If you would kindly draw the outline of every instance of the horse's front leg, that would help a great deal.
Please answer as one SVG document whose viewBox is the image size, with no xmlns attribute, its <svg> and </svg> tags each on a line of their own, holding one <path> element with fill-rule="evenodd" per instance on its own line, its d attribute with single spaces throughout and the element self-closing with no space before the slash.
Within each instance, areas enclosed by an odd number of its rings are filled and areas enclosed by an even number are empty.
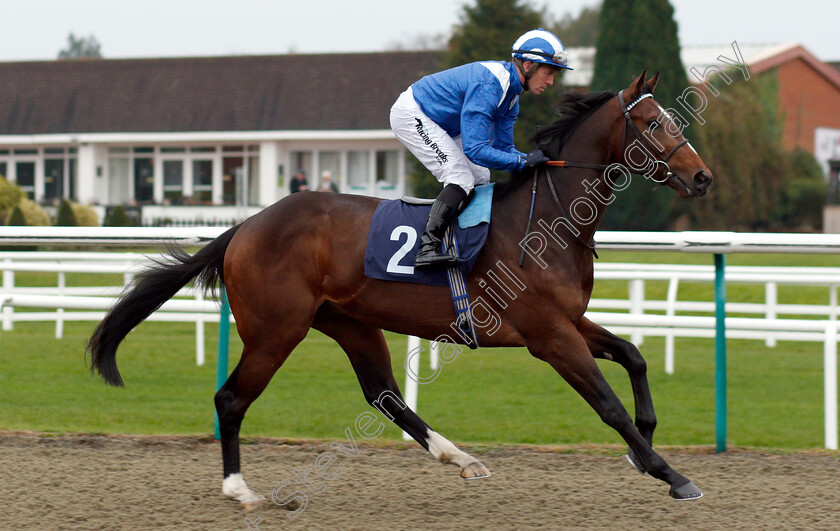
<svg viewBox="0 0 840 531">
<path fill-rule="evenodd" d="M 590 405 L 605 423 L 615 429 L 627 443 L 638 458 L 644 468 L 651 476 L 666 482 L 671 486 L 669 494 L 676 499 L 690 499 L 702 497 L 702 492 L 692 482 L 671 468 L 662 457 L 655 453 L 649 443 L 633 424 L 631 417 L 605 379 L 597 365 L 584 338 L 572 322 L 562 322 L 551 328 L 542 328 L 526 340 L 528 348 L 532 355 L 550 364 Z"/>
<path fill-rule="evenodd" d="M 590 352 L 594 357 L 613 361 L 621 365 L 628 373 L 633 391 L 635 406 L 635 426 L 648 443 L 652 446 L 653 433 L 656 426 L 656 418 L 646 373 L 647 369 L 646 362 L 635 345 L 628 341 L 613 334 L 602 327 L 583 317 L 576 327 L 585 340 Z M 646 472 L 631 448 L 628 453 L 628 461 L 641 473 Z"/>
</svg>

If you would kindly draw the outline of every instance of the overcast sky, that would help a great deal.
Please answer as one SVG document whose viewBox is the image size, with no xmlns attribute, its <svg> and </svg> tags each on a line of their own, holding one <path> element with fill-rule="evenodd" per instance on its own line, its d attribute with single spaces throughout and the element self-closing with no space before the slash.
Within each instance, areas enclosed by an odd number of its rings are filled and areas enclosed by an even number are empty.
<svg viewBox="0 0 840 531">
<path fill-rule="evenodd" d="M 70 32 L 84 36 L 93 35 L 101 42 L 103 55 L 108 58 L 251 54 L 309 53 L 386 50 L 396 43 L 410 43 L 419 35 L 448 34 L 452 26 L 458 23 L 464 0 L 225 0 L 0 0 L 0 61 L 55 59 Z M 769 43 L 798 42 L 822 60 L 840 60 L 840 0 L 800 0 L 792 3 L 762 0 L 670 0 L 674 6 L 682 45 L 726 44 L 736 40 L 740 43 Z M 545 7 L 557 19 L 565 12 L 578 13 L 582 6 L 598 4 L 597 0 L 534 1 L 532 5 Z"/>
</svg>

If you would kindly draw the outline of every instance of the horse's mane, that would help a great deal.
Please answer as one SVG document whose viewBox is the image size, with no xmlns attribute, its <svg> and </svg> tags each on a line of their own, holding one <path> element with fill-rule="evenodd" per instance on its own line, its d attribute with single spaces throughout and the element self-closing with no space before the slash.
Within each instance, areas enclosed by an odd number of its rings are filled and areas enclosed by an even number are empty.
<svg viewBox="0 0 840 531">
<path fill-rule="evenodd" d="M 556 158 L 577 127 L 609 100 L 617 94 L 611 91 L 594 92 L 583 94 L 573 91 L 565 93 L 557 108 L 560 118 L 553 124 L 539 129 L 531 139 L 551 158 Z M 530 182 L 534 169 L 527 169 L 521 172 L 513 172 L 508 180 L 497 184 L 494 189 L 494 197 L 499 198 L 503 197 L 517 188 L 524 182 Z"/>
</svg>

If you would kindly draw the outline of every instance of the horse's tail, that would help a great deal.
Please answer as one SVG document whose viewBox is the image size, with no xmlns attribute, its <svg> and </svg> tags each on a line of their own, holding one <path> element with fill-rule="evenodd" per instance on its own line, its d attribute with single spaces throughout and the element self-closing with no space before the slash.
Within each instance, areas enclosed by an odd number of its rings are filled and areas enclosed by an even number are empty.
<svg viewBox="0 0 840 531">
<path fill-rule="evenodd" d="M 237 225 L 227 231 L 207 245 L 194 255 L 190 255 L 179 248 L 170 249 L 169 257 L 156 263 L 138 275 L 132 287 L 126 291 L 98 325 L 88 342 L 87 350 L 91 355 L 91 372 L 97 371 L 107 383 L 116 386 L 124 386 L 115 359 L 117 347 L 129 332 L 174 295 L 192 279 L 198 277 L 198 282 L 206 289 L 212 289 L 218 280 L 224 282 L 223 267 L 225 252 L 234 235 L 241 225 Z"/>
</svg>

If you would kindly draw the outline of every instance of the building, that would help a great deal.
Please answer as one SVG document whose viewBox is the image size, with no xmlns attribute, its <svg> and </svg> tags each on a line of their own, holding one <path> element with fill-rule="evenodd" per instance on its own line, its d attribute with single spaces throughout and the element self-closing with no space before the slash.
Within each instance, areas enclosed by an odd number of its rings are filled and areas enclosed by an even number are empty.
<svg viewBox="0 0 840 531">
<path fill-rule="evenodd" d="M 303 168 L 311 188 L 317 187 L 320 174 L 328 170 L 341 191 L 393 198 L 405 193 L 405 150 L 389 130 L 389 109 L 396 97 L 421 75 L 433 71 L 441 54 L 434 52 L 385 53 L 25 62 L 0 63 L 0 173 L 23 188 L 34 201 L 49 205 L 63 198 L 102 206 L 122 204 L 141 206 L 143 219 L 240 219 L 288 194 L 290 177 Z"/>
<path fill-rule="evenodd" d="M 406 87 L 424 74 L 435 71 L 442 57 L 441 51 L 155 59 L 53 61 L 0 63 L 0 174 L 17 183 L 36 201 L 49 205 L 63 198 L 103 206 L 123 204 L 136 206 L 146 223 L 156 219 L 240 219 L 288 195 L 290 178 L 302 169 L 314 189 L 324 171 L 330 172 L 340 191 L 392 198 L 406 193 L 405 164 L 407 153 L 389 130 L 389 106 Z M 830 178 L 837 182 L 840 171 L 840 70 L 819 60 L 798 44 L 746 45 L 731 43 L 718 46 L 684 47 L 681 53 L 688 79 L 695 84 L 710 65 L 721 66 L 720 57 L 744 61 L 751 76 L 776 74 L 784 123 L 784 147 L 802 148 L 814 153 Z M 564 86 L 587 90 L 594 68 L 595 48 L 570 48 L 569 55 L 575 70 L 564 72 Z"/>
</svg>

